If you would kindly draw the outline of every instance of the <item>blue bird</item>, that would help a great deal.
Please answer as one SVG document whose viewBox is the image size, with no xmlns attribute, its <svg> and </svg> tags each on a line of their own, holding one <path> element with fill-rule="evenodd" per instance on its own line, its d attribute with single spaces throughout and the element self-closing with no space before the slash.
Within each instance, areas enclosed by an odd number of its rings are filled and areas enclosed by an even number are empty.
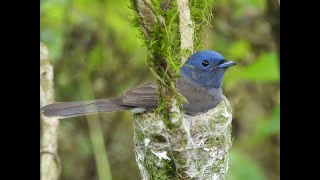
<svg viewBox="0 0 320 180">
<path fill-rule="evenodd" d="M 178 78 L 176 82 L 176 86 L 178 90 L 187 100 L 183 105 L 186 114 L 193 115 L 200 113 L 202 113 L 214 108 L 220 101 L 223 95 L 222 88 L 222 80 L 225 72 L 229 67 L 238 64 L 232 61 L 225 60 L 221 54 L 210 50 L 206 50 L 197 52 L 191 55 L 181 68 L 180 71 L 181 77 Z M 108 99 L 101 99 L 88 101 L 68 102 L 59 102 L 48 105 L 41 108 L 44 116 L 51 117 L 58 117 L 63 118 L 80 116 L 100 112 L 107 112 L 129 110 L 135 113 L 140 113 L 146 111 L 155 109 L 157 107 L 159 98 L 157 89 L 157 85 L 155 81 L 146 83 L 136 87 L 126 92 L 122 95 L 120 97 Z"/>
</svg>

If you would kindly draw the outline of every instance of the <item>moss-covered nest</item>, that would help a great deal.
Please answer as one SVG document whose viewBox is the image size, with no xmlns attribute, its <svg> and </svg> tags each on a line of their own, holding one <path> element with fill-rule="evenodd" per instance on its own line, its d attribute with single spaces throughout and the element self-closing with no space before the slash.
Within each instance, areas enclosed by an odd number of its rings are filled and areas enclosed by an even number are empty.
<svg viewBox="0 0 320 180">
<path fill-rule="evenodd" d="M 231 126 L 232 116 L 230 104 L 224 96 L 222 101 L 213 109 L 203 114 L 192 116 L 183 115 L 182 121 L 179 128 L 167 129 L 162 120 L 154 113 L 135 114 L 134 119 L 134 136 L 136 160 L 138 164 L 141 173 L 142 179 L 146 180 L 153 179 L 201 179 L 205 180 L 210 179 L 224 179 L 228 168 L 228 155 L 231 145 Z"/>
</svg>

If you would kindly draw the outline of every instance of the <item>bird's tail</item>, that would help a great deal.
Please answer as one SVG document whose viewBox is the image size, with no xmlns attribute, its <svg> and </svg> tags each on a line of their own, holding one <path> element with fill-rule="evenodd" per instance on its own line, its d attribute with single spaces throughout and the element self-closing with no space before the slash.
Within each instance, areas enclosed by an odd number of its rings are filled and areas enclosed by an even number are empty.
<svg viewBox="0 0 320 180">
<path fill-rule="evenodd" d="M 54 117 L 65 118 L 81 116 L 89 114 L 92 114 L 100 112 L 104 112 L 121 111 L 125 110 L 130 109 L 129 107 L 125 106 L 118 105 L 113 99 L 102 99 L 98 100 L 85 101 L 71 102 L 59 102 L 51 104 L 48 105 L 41 108 L 42 111 L 44 116 L 50 117 Z"/>
</svg>

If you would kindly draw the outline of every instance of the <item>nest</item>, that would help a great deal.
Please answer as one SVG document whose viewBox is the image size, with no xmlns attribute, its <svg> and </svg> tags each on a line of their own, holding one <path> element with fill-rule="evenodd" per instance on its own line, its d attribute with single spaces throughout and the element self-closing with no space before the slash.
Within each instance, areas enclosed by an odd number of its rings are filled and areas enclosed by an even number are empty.
<svg viewBox="0 0 320 180">
<path fill-rule="evenodd" d="M 156 179 L 201 179 L 205 180 L 210 179 L 224 179 L 228 168 L 228 163 L 229 151 L 232 143 L 231 138 L 231 128 L 232 114 L 230 105 L 227 99 L 223 97 L 220 103 L 214 109 L 210 110 L 205 113 L 194 116 L 182 115 L 179 114 L 175 117 L 183 117 L 181 118 L 173 118 L 172 122 L 179 125 L 174 128 L 168 130 L 160 117 L 154 113 L 135 114 L 134 118 L 134 136 L 136 161 L 140 170 L 141 176 L 143 180 Z"/>
</svg>

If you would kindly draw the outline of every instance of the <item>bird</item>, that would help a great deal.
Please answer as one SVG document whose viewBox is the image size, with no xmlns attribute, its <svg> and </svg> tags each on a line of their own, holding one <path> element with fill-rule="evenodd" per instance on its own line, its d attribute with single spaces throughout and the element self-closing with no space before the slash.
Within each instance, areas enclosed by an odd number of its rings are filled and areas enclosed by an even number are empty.
<svg viewBox="0 0 320 180">
<path fill-rule="evenodd" d="M 200 113 L 204 113 L 214 108 L 221 100 L 223 96 L 222 85 L 222 80 L 225 72 L 228 68 L 237 64 L 236 62 L 230 60 L 226 60 L 221 54 L 212 50 L 204 50 L 193 53 L 180 68 L 180 77 L 176 79 L 175 84 L 178 92 L 184 96 L 186 100 L 183 104 L 184 112 L 188 115 L 193 116 Z M 44 116 L 49 117 L 67 118 L 80 116 L 103 112 L 128 111 L 135 113 L 141 113 L 154 110 L 158 106 L 159 96 L 156 81 L 151 81 L 137 86 L 115 98 L 68 102 L 58 102 L 44 106 L 41 109 Z"/>
</svg>

